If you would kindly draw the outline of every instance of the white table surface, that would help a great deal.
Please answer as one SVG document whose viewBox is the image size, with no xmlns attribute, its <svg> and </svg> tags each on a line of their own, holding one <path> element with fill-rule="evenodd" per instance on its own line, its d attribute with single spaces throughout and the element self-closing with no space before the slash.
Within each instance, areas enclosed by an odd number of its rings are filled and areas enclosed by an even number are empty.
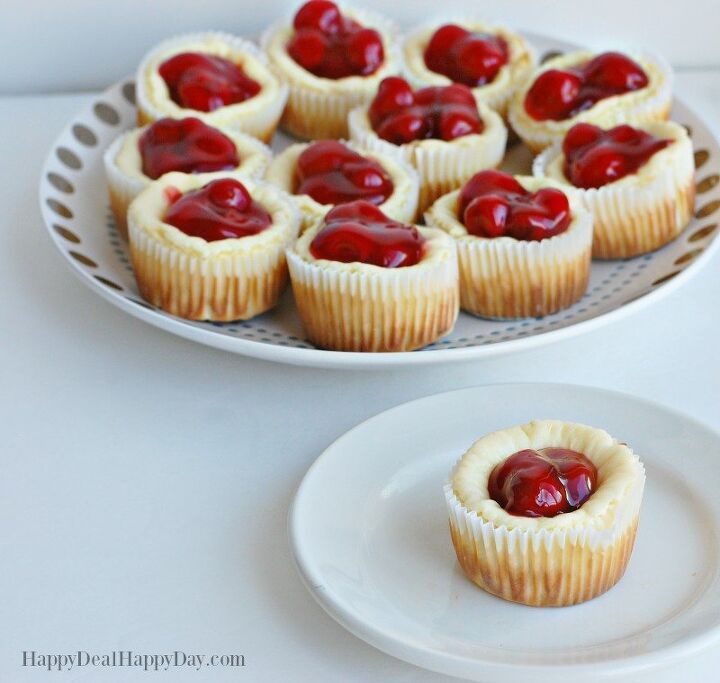
<svg viewBox="0 0 720 683">
<path fill-rule="evenodd" d="M 73 277 L 45 233 L 37 204 L 37 179 L 47 149 L 68 118 L 88 101 L 88 95 L 0 97 L 0 125 L 4 166 L 0 190 L 0 295 L 3 305 L 0 476 L 0 681 L 108 681 L 155 680 L 137 669 L 81 669 L 62 675 L 22 667 L 22 650 L 54 653 L 107 651 L 237 653 L 246 656 L 245 669 L 170 670 L 162 681 L 450 681 L 382 654 L 352 636 L 327 617 L 304 589 L 292 565 L 286 534 L 286 514 L 296 487 L 311 462 L 334 439 L 360 421 L 398 403 L 443 390 L 504 381 L 572 382 L 612 388 L 647 397 L 685 411 L 720 430 L 720 364 L 718 360 L 720 257 L 715 259 L 685 286 L 655 306 L 601 330 L 537 350 L 476 363 L 380 372 L 321 371 L 255 361 L 193 344 L 133 319 L 96 296 Z M 677 92 L 720 134 L 720 71 L 679 73 Z M 676 667 L 635 681 L 699 681 L 720 665 L 720 646 Z"/>
</svg>

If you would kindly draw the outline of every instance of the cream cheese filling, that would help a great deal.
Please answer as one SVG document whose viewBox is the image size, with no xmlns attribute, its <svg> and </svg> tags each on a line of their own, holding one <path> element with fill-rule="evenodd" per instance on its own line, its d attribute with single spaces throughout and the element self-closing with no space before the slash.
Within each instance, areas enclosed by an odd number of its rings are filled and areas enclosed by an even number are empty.
<svg viewBox="0 0 720 683">
<path fill-rule="evenodd" d="M 454 23 L 472 32 L 497 36 L 504 39 L 508 47 L 508 62 L 500 68 L 493 81 L 472 89 L 492 104 L 494 98 L 508 96 L 534 61 L 530 47 L 520 35 L 501 26 L 495 26 L 482 22 L 461 19 L 457 21 L 448 21 L 443 24 Z M 404 42 L 403 49 L 404 62 L 409 76 L 419 84 L 430 85 L 449 85 L 452 81 L 446 76 L 431 70 L 425 64 L 424 53 L 432 37 L 439 25 L 421 27 L 409 35 Z"/>
<path fill-rule="evenodd" d="M 175 188 L 184 194 L 205 185 L 203 179 L 188 174 L 170 173 L 149 185 L 132 203 L 129 210 L 129 224 L 136 226 L 162 244 L 175 250 L 196 256 L 216 257 L 226 254 L 247 254 L 264 251 L 270 246 L 286 244 L 293 239 L 298 230 L 299 218 L 297 210 L 290 198 L 277 188 L 267 183 L 242 179 L 242 183 L 251 195 L 271 216 L 271 225 L 260 233 L 240 238 L 233 238 L 208 242 L 202 238 L 185 234 L 177 228 L 163 221 L 169 202 L 166 192 L 167 188 Z"/>
<path fill-rule="evenodd" d="M 498 431 L 483 437 L 474 443 L 458 463 L 451 477 L 452 491 L 465 508 L 485 521 L 511 529 L 519 529 L 532 531 L 570 529 L 580 530 L 586 527 L 601 531 L 611 529 L 620 515 L 620 507 L 634 504 L 636 496 L 641 494 L 645 476 L 643 464 L 628 446 L 619 442 L 603 430 L 584 425 L 552 420 L 537 420 L 527 424 Z M 596 489 L 580 508 L 574 511 L 548 518 L 540 517 L 536 518 L 513 515 L 507 512 L 489 495 L 488 482 L 492 470 L 511 455 L 523 449 L 539 449 L 549 447 L 569 448 L 588 457 L 598 470 L 598 481 Z"/>
<path fill-rule="evenodd" d="M 610 124 L 617 118 L 618 108 L 628 112 L 640 106 L 671 98 L 671 70 L 665 62 L 657 57 L 644 54 L 625 53 L 640 65 L 648 78 L 648 85 L 643 88 L 618 95 L 611 96 L 598 101 L 590 108 L 566 119 L 560 120 L 536 120 L 530 116 L 525 108 L 524 101 L 528 91 L 543 72 L 552 69 L 565 69 L 587 63 L 600 53 L 586 51 L 577 51 L 562 55 L 547 61 L 533 73 L 516 92 L 511 107 L 511 116 L 514 123 L 535 132 L 556 135 L 561 133 L 579 122 L 588 122 L 603 126 L 604 121 Z"/>
<path fill-rule="evenodd" d="M 139 103 L 142 107 L 144 101 L 157 111 L 174 118 L 181 118 L 190 115 L 217 123 L 234 120 L 242 116 L 253 116 L 259 114 L 283 95 L 281 85 L 266 63 L 265 57 L 256 46 L 240 38 L 227 34 L 210 32 L 180 36 L 161 43 L 145 57 L 138 70 L 138 81 Z M 229 60 L 241 67 L 245 74 L 260 84 L 261 89 L 258 94 L 241 102 L 224 106 L 212 112 L 204 112 L 182 107 L 171 99 L 168 87 L 158 70 L 162 63 L 177 54 L 185 52 L 201 52 Z"/>
<path fill-rule="evenodd" d="M 374 14 L 348 7 L 339 6 L 342 14 L 353 19 L 365 27 L 378 31 L 382 40 L 385 60 L 375 72 L 366 76 L 358 75 L 335 79 L 324 78 L 315 75 L 298 64 L 288 53 L 287 45 L 295 32 L 293 25 L 284 20 L 270 27 L 263 37 L 261 42 L 270 60 L 274 63 L 281 74 L 295 85 L 319 93 L 336 93 L 353 94 L 359 91 L 374 92 L 379 82 L 384 78 L 397 73 L 401 66 L 397 51 L 397 41 L 396 32 L 393 25 L 381 17 Z"/>
</svg>

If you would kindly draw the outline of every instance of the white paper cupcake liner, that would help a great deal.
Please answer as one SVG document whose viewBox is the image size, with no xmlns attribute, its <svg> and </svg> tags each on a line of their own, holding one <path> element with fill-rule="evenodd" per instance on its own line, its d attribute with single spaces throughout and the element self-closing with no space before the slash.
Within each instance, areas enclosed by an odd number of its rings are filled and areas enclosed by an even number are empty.
<svg viewBox="0 0 720 683">
<path fill-rule="evenodd" d="M 417 172 L 404 160 L 389 156 L 377 151 L 368 150 L 348 141 L 347 146 L 354 151 L 379 163 L 390 177 L 393 183 L 393 193 L 378 207 L 386 216 L 403 223 L 414 223 L 417 217 L 419 182 Z M 301 233 L 329 211 L 333 205 L 321 204 L 308 195 L 294 195 L 297 160 L 302 153 L 311 143 L 299 143 L 288 147 L 275 157 L 267 169 L 265 179 L 291 195 L 301 211 L 302 219 Z"/>
<path fill-rule="evenodd" d="M 565 606 L 587 601 L 605 592 L 618 582 L 625 572 L 634 544 L 645 482 L 644 467 L 631 451 L 623 464 L 623 474 L 613 482 L 599 480 L 597 489 L 578 511 L 546 519 L 532 519 L 513 516 L 503 512 L 496 503 L 486 499 L 483 506 L 500 520 L 507 520 L 509 524 L 486 518 L 483 514 L 465 506 L 456 494 L 451 483 L 445 485 L 444 490 L 452 540 L 460 564 L 469 579 L 485 590 L 504 599 L 533 606 Z M 590 510 L 594 496 L 605 497 L 607 502 L 601 501 L 599 507 L 606 506 L 599 520 Z M 538 421 L 520 429 L 525 429 L 537 424 L 551 425 L 552 430 L 559 424 L 572 428 L 576 426 L 555 421 Z M 572 445 L 561 443 L 546 444 L 567 448 Z M 584 430 L 602 432 L 583 426 L 577 426 Z M 599 472 L 605 468 L 596 462 Z"/>
<path fill-rule="evenodd" d="M 168 174 L 150 185 L 133 203 L 128 214 L 130 249 L 133 267 L 140 292 L 145 300 L 173 315 L 194 320 L 228 321 L 249 319 L 273 307 L 287 284 L 287 267 L 284 252 L 297 233 L 299 217 L 293 203 L 275 187 L 242 179 L 252 196 L 262 195 L 259 200 L 271 214 L 274 226 L 254 236 L 208 243 L 200 238 L 186 236 L 174 227 L 162 223 L 161 215 L 155 215 L 159 205 L 164 213 L 166 201 L 157 197 L 170 184 L 184 192 L 202 185 L 197 178 L 183 174 Z"/>
<path fill-rule="evenodd" d="M 395 145 L 379 137 L 372 128 L 367 115 L 367 108 L 362 107 L 352 110 L 348 120 L 351 139 L 364 148 L 395 156 L 404 160 L 416 169 L 420 178 L 419 210 L 423 212 L 439 197 L 459 187 L 478 171 L 497 167 L 504 157 L 507 138 L 507 130 L 499 114 L 482 103 L 478 103 L 478 111 L 486 127 L 481 134 L 464 136 L 448 142 L 434 139 L 416 141 L 406 145 Z"/>
<path fill-rule="evenodd" d="M 285 18 L 270 26 L 262 35 L 261 44 L 274 68 L 289 88 L 289 94 L 281 125 L 286 132 L 301 139 L 348 138 L 347 116 L 353 108 L 368 104 L 375 95 L 378 85 L 383 78 L 398 73 L 401 69 L 398 33 L 394 24 L 383 17 L 371 12 L 348 8 L 340 5 L 341 12 L 354 18 L 366 27 L 377 29 L 383 37 L 384 62 L 376 72 L 368 76 L 354 76 L 335 80 L 318 77 L 299 66 L 287 53 L 286 45 L 292 34 L 292 26 Z"/>
<path fill-rule="evenodd" d="M 332 350 L 384 352 L 413 350 L 431 343 L 452 329 L 458 314 L 457 265 L 453 241 L 433 229 L 419 228 L 422 234 L 432 241 L 432 251 L 417 266 L 389 269 L 358 263 L 347 264 L 321 260 L 311 260 L 307 255 L 308 245 L 320 227 L 320 222 L 304 234 L 294 248 L 286 252 L 296 304 L 308 339 L 318 347 Z"/>
<path fill-rule="evenodd" d="M 525 111 L 524 100 L 528 90 L 539 74 L 550 68 L 561 68 L 593 58 L 594 52 L 575 52 L 559 56 L 544 63 L 540 68 L 533 72 L 515 93 L 509 106 L 508 117 L 511 126 L 531 151 L 538 153 L 562 138 L 572 126 L 580 122 L 587 122 L 607 128 L 624 123 L 641 125 L 655 121 L 665 120 L 669 117 L 672 104 L 673 73 L 671 67 L 662 57 L 645 52 L 629 55 L 643 66 L 649 78 L 649 85 L 641 90 L 603 99 L 590 108 L 573 117 L 560 121 L 549 120 L 536 121 Z"/>
<path fill-rule="evenodd" d="M 103 161 L 108 187 L 111 208 L 116 220 L 116 227 L 123 238 L 127 240 L 127 212 L 130 204 L 135 197 L 153 181 L 149 177 L 132 175 L 122 169 L 116 161 L 123 146 L 132 138 L 138 139 L 142 129 L 134 129 L 123 134 L 116 138 L 103 155 Z M 216 128 L 233 140 L 241 163 L 234 169 L 230 170 L 196 174 L 191 174 L 207 183 L 214 179 L 230 175 L 237 175 L 242 178 L 259 179 L 263 176 L 271 160 L 272 156 L 269 148 L 257 139 L 247 134 L 225 128 Z M 136 170 L 141 174 L 141 167 Z"/>
<path fill-rule="evenodd" d="M 581 207 L 576 198 L 569 196 L 573 218 L 570 226 L 564 233 L 539 241 L 526 241 L 505 237 L 489 239 L 469 235 L 457 215 L 457 206 L 460 189 L 438 199 L 426 214 L 426 224 L 443 230 L 455 238 L 458 250 L 461 308 L 469 313 L 490 319 L 513 319 L 544 316 L 568 307 L 581 298 L 587 288 L 590 270 L 593 227 L 591 215 Z M 535 191 L 543 186 L 558 187 L 559 183 L 527 177 L 517 177 L 528 190 Z"/>
<path fill-rule="evenodd" d="M 449 484 L 444 487 L 452 538 L 460 564 L 468 578 L 485 590 L 504 599 L 533 606 L 567 606 L 587 601 L 607 591 L 622 578 L 634 546 L 642 489 L 641 485 L 635 500 L 626 503 L 623 509 L 627 511 L 610 532 L 589 529 L 549 531 L 545 529 L 535 532 L 496 526 L 468 510 L 462 505 Z"/>
<path fill-rule="evenodd" d="M 574 188 L 583 206 L 593 217 L 593 258 L 600 259 L 629 258 L 658 249 L 674 239 L 684 230 L 692 217 L 695 197 L 694 162 L 691 141 L 682 127 L 670 122 L 648 124 L 645 129 L 661 137 L 669 136 L 676 140 L 671 146 L 657 153 L 638 173 L 596 189 Z M 562 163 L 562 143 L 557 143 L 537 157 L 533 165 L 533 172 L 536 177 L 546 177 L 552 168 L 552 179 L 559 175 L 558 164 Z"/>
<path fill-rule="evenodd" d="M 287 101 L 288 89 L 273 72 L 265 55 L 255 44 L 228 33 L 208 31 L 181 35 L 166 40 L 154 47 L 143 59 L 138 68 L 136 80 L 136 94 L 139 126 L 150 123 L 167 116 L 174 118 L 193 116 L 201 119 L 209 125 L 224 126 L 245 132 L 265 142 L 272 139 Z M 157 72 L 151 73 L 158 67 L 155 63 L 160 56 L 167 53 L 167 58 L 199 43 L 223 43 L 236 52 L 250 56 L 257 67 L 247 74 L 260 83 L 262 90 L 254 97 L 239 103 L 222 107 L 212 112 L 203 112 L 181 107 L 170 99 L 166 85 Z M 152 93 L 150 83 L 157 92 Z"/>
<path fill-rule="evenodd" d="M 505 119 L 510 100 L 518 84 L 523 82 L 532 69 L 536 61 L 533 49 L 521 35 L 504 27 L 469 17 L 457 17 L 412 29 L 403 41 L 402 51 L 405 75 L 414 88 L 449 85 L 452 81 L 448 77 L 427 68 L 424 61 L 424 51 L 432 35 L 442 24 L 455 24 L 475 32 L 497 34 L 505 39 L 510 51 L 510 57 L 508 63 L 502 67 L 493 81 L 483 86 L 472 88 L 476 98 L 497 112 Z"/>
</svg>

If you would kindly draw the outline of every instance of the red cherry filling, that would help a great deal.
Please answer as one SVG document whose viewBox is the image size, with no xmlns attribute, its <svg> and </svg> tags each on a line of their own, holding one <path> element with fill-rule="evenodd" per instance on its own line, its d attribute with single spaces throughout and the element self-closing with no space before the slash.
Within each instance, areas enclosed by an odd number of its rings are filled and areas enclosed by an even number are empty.
<svg viewBox="0 0 720 683">
<path fill-rule="evenodd" d="M 402 224 L 390 219 L 374 205 L 366 201 L 359 200 L 337 206 L 326 215 L 323 228 L 319 231 L 310 244 L 310 252 L 316 259 L 324 259 L 346 263 L 359 262 L 387 268 L 396 268 L 416 265 L 422 257 L 425 240 L 415 226 Z"/>
<path fill-rule="evenodd" d="M 656 153 L 671 144 L 671 140 L 659 138 L 651 134 L 624 124 L 608 130 L 586 123 L 581 123 L 572 127 L 568 132 L 563 142 L 563 151 L 565 159 L 564 173 L 574 186 L 584 188 L 598 188 L 636 172 L 642 166 Z"/>
<path fill-rule="evenodd" d="M 172 100 L 182 107 L 207 112 L 211 112 L 224 106 L 242 102 L 258 94 L 261 89 L 260 84 L 245 74 L 240 66 L 224 58 L 202 53 L 189 52 L 178 54 L 163 62 L 157 70 L 167 85 Z"/>
<path fill-rule="evenodd" d="M 201 173 L 232 169 L 240 164 L 234 142 L 220 131 L 205 124 L 197 118 L 174 119 L 163 118 L 150 125 L 140 138 L 138 145 L 141 156 L 143 173 L 150 178 L 156 179 L 168 172 Z"/>
<path fill-rule="evenodd" d="M 166 191 L 166 195 L 171 203 L 162 221 L 174 226 L 189 236 L 200 237 L 209 242 L 218 240 L 251 236 L 263 231 L 271 225 L 271 216 L 260 204 L 253 200 L 243 184 L 233 178 L 222 178 L 211 182 L 203 187 L 186 193 L 175 199 Z"/>
<path fill-rule="evenodd" d="M 295 16 L 293 24 L 295 31 L 287 46 L 288 54 L 301 66 L 315 75 L 324 78 L 337 79 L 355 75 L 366 76 L 375 72 L 385 60 L 381 35 L 373 29 L 363 27 L 355 21 L 342 15 L 336 5 L 328 0 L 310 0 L 299 9 Z"/>
<path fill-rule="evenodd" d="M 376 96 L 370 106 L 368 114 L 372 126 L 378 136 L 396 145 L 404 144 L 416 140 L 433 138 L 449 141 L 465 135 L 481 133 L 485 128 L 477 109 L 477 105 L 470 89 L 463 84 L 454 84 L 443 87 L 427 87 L 413 92 L 407 81 L 399 77 L 388 77 L 381 82 Z"/>
<path fill-rule="evenodd" d="M 393 183 L 380 164 L 353 151 L 340 142 L 333 140 L 323 140 L 312 144 L 302 152 L 297 161 L 295 194 L 305 194 L 322 204 L 340 204 L 362 199 L 378 205 L 386 201 L 393 191 Z"/>
<path fill-rule="evenodd" d="M 598 55 L 587 63 L 564 70 L 550 69 L 541 73 L 527 92 L 524 103 L 526 111 L 534 120 L 565 120 L 589 108 L 602 99 L 647 87 L 648 78 L 641 66 L 625 55 L 615 52 L 606 52 Z"/>
<path fill-rule="evenodd" d="M 504 39 L 495 35 L 474 33 L 452 23 L 440 27 L 432 36 L 424 52 L 424 60 L 428 69 L 446 76 L 453 81 L 472 87 L 481 86 L 493 81 L 500 70 L 508 61 L 508 48 Z"/>
<path fill-rule="evenodd" d="M 488 485 L 490 497 L 510 514 L 529 517 L 551 517 L 579 509 L 595 490 L 597 483 L 597 468 L 585 455 L 566 448 L 545 448 L 537 450 L 527 449 L 515 453 L 494 468 L 489 477 Z"/>
<path fill-rule="evenodd" d="M 469 180 L 461 191 L 458 202 L 458 214 L 470 234 L 488 238 L 507 236 L 520 240 L 538 241 L 564 232 L 570 224 L 571 218 L 569 203 L 565 194 L 555 188 L 543 188 L 534 193 L 527 192 L 511 175 L 499 171 L 489 170 L 478 173 Z"/>
</svg>

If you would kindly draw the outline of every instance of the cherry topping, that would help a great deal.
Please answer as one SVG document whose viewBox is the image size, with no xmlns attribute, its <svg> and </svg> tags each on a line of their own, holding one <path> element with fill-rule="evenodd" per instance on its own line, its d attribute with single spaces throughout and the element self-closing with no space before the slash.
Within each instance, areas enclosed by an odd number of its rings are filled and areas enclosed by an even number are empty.
<svg viewBox="0 0 720 683">
<path fill-rule="evenodd" d="M 314 142 L 302 152 L 297 161 L 295 194 L 305 194 L 322 204 L 339 204 L 363 199 L 377 205 L 384 203 L 392 193 L 394 188 L 391 179 L 380 165 L 375 161 L 362 156 L 335 139 Z"/>
<path fill-rule="evenodd" d="M 337 79 L 355 75 L 367 76 L 375 72 L 383 64 L 384 54 L 382 39 L 379 33 L 373 29 L 363 27 L 355 21 L 342 15 L 337 6 L 328 0 L 309 0 L 296 13 L 293 24 L 295 31 L 287 46 L 288 54 L 301 66 L 315 75 L 324 78 Z"/>
<path fill-rule="evenodd" d="M 164 222 L 174 226 L 187 235 L 200 237 L 209 242 L 232 238 L 239 238 L 254 235 L 271 226 L 271 216 L 260 204 L 253 200 L 244 185 L 237 180 L 230 178 L 222 178 L 210 182 L 203 187 L 186 193 L 175 200 L 168 209 L 163 219 Z"/>
<path fill-rule="evenodd" d="M 168 172 L 201 173 L 232 169 L 238 166 L 240 162 L 234 142 L 218 130 L 207 125 L 197 118 L 174 119 L 163 118 L 150 125 L 139 139 L 139 150 L 141 155 L 143 172 L 148 178 L 156 179 Z"/>
<path fill-rule="evenodd" d="M 478 113 L 476 102 L 469 88 L 461 83 L 442 87 L 427 87 L 413 92 L 406 80 L 399 77 L 388 77 L 381 82 L 377 93 L 367 112 L 372 126 L 378 136 L 394 144 L 399 145 L 418 140 L 433 138 L 449 141 L 465 135 L 482 133 L 484 125 Z"/>
<path fill-rule="evenodd" d="M 310 251 L 316 259 L 324 259 L 346 263 L 359 262 L 387 268 L 397 268 L 415 265 L 421 260 L 425 240 L 415 226 L 402 224 L 390 219 L 374 205 L 366 201 L 359 200 L 338 206 L 328 212 L 324 220 L 324 225 L 311 242 Z"/>
<path fill-rule="evenodd" d="M 311 0 L 303 5 L 297 12 L 294 19 L 293 25 L 296 30 L 307 28 L 315 29 L 327 33 L 338 32 L 341 28 L 343 19 L 338 7 L 335 3 L 328 0 Z"/>
<path fill-rule="evenodd" d="M 499 171 L 489 170 L 478 173 L 469 180 L 461 191 L 458 202 L 458 213 L 469 233 L 481 237 L 491 238 L 505 236 L 527 241 L 538 241 L 564 232 L 571 223 L 571 215 L 568 199 L 564 193 L 554 188 L 542 188 L 534 193 L 527 192 L 511 175 Z"/>
<path fill-rule="evenodd" d="M 508 61 L 508 49 L 505 40 L 499 36 L 488 34 L 474 33 L 454 24 L 447 24 L 439 28 L 432 36 L 424 52 L 424 60 L 428 69 L 446 76 L 453 81 L 472 87 L 481 86 L 493 81 L 500 70 Z"/>
<path fill-rule="evenodd" d="M 260 84 L 245 74 L 240 66 L 224 58 L 202 53 L 188 52 L 175 55 L 162 63 L 158 70 L 169 90 L 172 100 L 182 107 L 207 112 L 211 112 L 224 106 L 242 102 L 258 94 L 261 89 Z"/>
<path fill-rule="evenodd" d="M 564 173 L 574 186 L 584 188 L 598 188 L 615 181 L 635 172 L 641 167 L 656 153 L 671 144 L 671 140 L 659 138 L 651 134 L 624 124 L 608 130 L 586 123 L 580 123 L 572 127 L 568 132 L 563 142 L 563 151 L 565 159 Z"/>
<path fill-rule="evenodd" d="M 516 452 L 494 468 L 489 477 L 488 485 L 490 497 L 510 514 L 529 517 L 551 517 L 578 509 L 590 496 L 597 486 L 597 468 L 585 455 L 569 449 L 552 447 L 536 450 L 528 449 Z"/>
<path fill-rule="evenodd" d="M 562 120 L 570 118 L 591 107 L 600 100 L 646 87 L 648 83 L 648 78 L 641 66 L 623 54 L 615 52 L 606 52 L 598 55 L 585 64 L 562 70 L 550 69 L 541 73 L 527 92 L 524 103 L 526 110 L 531 117 L 537 120 Z"/>
</svg>

